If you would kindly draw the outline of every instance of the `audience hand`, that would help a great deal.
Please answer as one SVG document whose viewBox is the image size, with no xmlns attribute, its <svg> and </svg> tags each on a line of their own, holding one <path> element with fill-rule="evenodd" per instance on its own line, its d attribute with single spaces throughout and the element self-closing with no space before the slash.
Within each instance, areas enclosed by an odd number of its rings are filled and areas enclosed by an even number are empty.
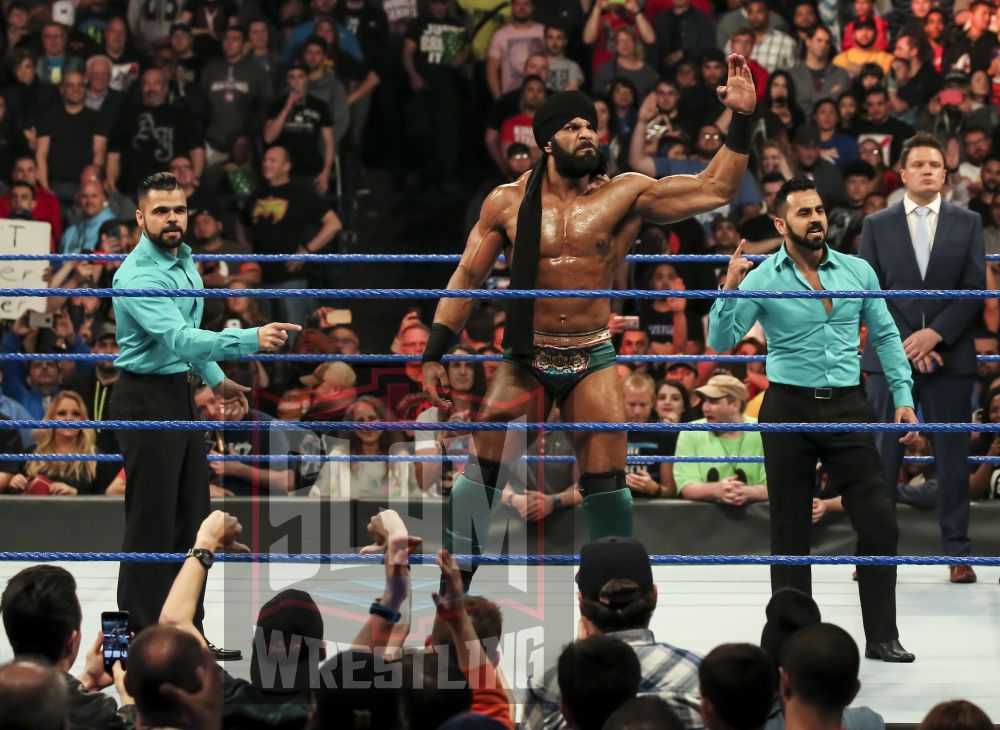
<svg viewBox="0 0 1000 730">
<path fill-rule="evenodd" d="M 15 492 L 22 492 L 27 489 L 29 482 L 28 478 L 23 474 L 14 474 L 8 485 L 8 490 Z"/>
<path fill-rule="evenodd" d="M 249 553 L 250 549 L 245 545 L 236 541 L 243 529 L 237 518 L 220 510 L 216 510 L 206 517 L 199 528 L 195 542 L 195 547 L 209 550 L 214 553 L 222 551 Z"/>
<path fill-rule="evenodd" d="M 450 624 L 456 623 L 465 616 L 465 592 L 459 568 L 452 555 L 447 550 L 439 550 L 436 561 L 441 571 L 444 594 L 432 593 L 432 598 L 437 609 L 438 616 L 444 621 Z"/>
<path fill-rule="evenodd" d="M 447 371 L 441 362 L 423 362 L 422 369 L 422 377 L 424 389 L 432 405 L 441 408 L 452 408 L 452 402 L 447 397 L 442 397 L 441 393 L 449 390 L 450 386 Z"/>
<path fill-rule="evenodd" d="M 636 472 L 626 473 L 625 477 L 626 485 L 633 491 L 644 494 L 656 494 L 661 486 L 657 483 L 646 470 L 641 470 Z"/>
<path fill-rule="evenodd" d="M 86 691 L 99 691 L 114 684 L 114 678 L 106 673 L 102 651 L 103 645 L 103 632 L 98 630 L 97 639 L 86 652 L 84 672 L 78 678 Z"/>
<path fill-rule="evenodd" d="M 729 504 L 735 506 L 741 506 L 748 500 L 749 494 L 746 484 L 734 476 L 729 476 L 719 482 L 722 491 L 721 496 L 723 503 Z"/>
<path fill-rule="evenodd" d="M 373 544 L 364 547 L 360 550 L 360 554 L 375 554 L 382 553 L 386 555 L 384 562 L 388 565 L 408 565 L 408 555 L 423 544 L 422 538 L 409 535 L 405 524 L 396 511 L 389 509 L 381 511 L 370 518 L 367 530 L 374 540 Z"/>
<path fill-rule="evenodd" d="M 79 493 L 77 489 L 63 482 L 52 482 L 49 488 L 49 493 L 52 495 L 73 496 Z"/>
</svg>

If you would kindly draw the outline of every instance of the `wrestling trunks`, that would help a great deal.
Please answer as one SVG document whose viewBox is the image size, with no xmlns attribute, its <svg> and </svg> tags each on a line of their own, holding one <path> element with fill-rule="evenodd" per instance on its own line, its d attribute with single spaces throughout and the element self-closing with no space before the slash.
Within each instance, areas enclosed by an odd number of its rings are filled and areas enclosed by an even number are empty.
<svg viewBox="0 0 1000 730">
<path fill-rule="evenodd" d="M 527 370 L 536 378 L 555 403 L 559 404 L 584 377 L 615 364 L 616 352 L 611 342 L 611 333 L 607 327 L 590 332 L 577 334 L 551 333 L 535 331 L 533 335 L 533 355 L 513 355 L 510 348 L 504 348 L 503 359 Z"/>
</svg>

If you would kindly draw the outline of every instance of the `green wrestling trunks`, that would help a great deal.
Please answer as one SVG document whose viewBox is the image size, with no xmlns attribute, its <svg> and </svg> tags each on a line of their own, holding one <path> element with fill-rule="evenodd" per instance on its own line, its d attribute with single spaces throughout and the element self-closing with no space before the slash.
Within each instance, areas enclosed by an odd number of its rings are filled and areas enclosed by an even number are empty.
<svg viewBox="0 0 1000 730">
<path fill-rule="evenodd" d="M 527 370 L 536 378 L 555 403 L 559 404 L 583 378 L 590 374 L 615 365 L 616 352 L 611 342 L 611 334 L 608 328 L 577 334 L 534 332 L 532 355 L 513 355 L 510 348 L 505 348 L 502 359 Z"/>
</svg>

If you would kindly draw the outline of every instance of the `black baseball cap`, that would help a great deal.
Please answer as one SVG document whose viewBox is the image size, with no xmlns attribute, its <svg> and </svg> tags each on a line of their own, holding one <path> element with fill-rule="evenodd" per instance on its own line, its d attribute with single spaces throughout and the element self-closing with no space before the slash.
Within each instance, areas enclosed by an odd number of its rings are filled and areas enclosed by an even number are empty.
<svg viewBox="0 0 1000 730">
<path fill-rule="evenodd" d="M 653 577 L 648 553 L 642 543 L 632 538 L 616 537 L 607 537 L 587 543 L 580 551 L 580 567 L 576 577 L 576 582 L 583 597 L 592 600 L 599 600 L 603 587 L 613 580 L 631 580 L 637 584 L 640 596 L 648 594 L 653 588 Z"/>
<path fill-rule="evenodd" d="M 874 18 L 871 16 L 864 16 L 854 21 L 854 29 L 856 30 L 862 28 L 869 28 L 872 30 L 878 30 Z"/>
</svg>

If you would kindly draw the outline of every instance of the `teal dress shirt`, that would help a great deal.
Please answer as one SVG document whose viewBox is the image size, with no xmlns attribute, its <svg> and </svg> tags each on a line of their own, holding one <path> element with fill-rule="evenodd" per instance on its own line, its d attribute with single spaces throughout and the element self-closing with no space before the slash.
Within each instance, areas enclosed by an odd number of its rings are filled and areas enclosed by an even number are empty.
<svg viewBox="0 0 1000 730">
<path fill-rule="evenodd" d="M 193 370 L 211 387 L 216 387 L 225 377 L 216 361 L 256 352 L 259 348 L 257 328 L 247 329 L 227 328 L 218 333 L 199 329 L 204 307 L 203 298 L 196 297 L 114 297 L 113 301 L 120 354 L 115 363 L 120 369 L 138 374 L 175 374 Z M 114 288 L 175 289 L 202 289 L 203 282 L 191 257 L 191 248 L 186 244 L 181 244 L 175 256 L 154 244 L 143 234 L 135 249 L 130 253 L 112 279 Z"/>
<path fill-rule="evenodd" d="M 898 330 L 883 298 L 832 299 L 832 310 L 828 316 L 820 298 L 784 299 L 718 298 L 711 308 L 708 345 L 718 352 L 730 350 L 742 339 L 756 321 L 760 322 L 767 336 L 767 376 L 777 383 L 813 388 L 854 386 L 860 383 L 860 324 L 868 326 L 867 346 L 874 347 L 889 383 L 896 407 L 913 406 L 911 366 L 905 355 Z M 860 258 L 839 253 L 827 248 L 818 272 L 823 288 L 830 290 L 880 290 L 877 276 L 869 264 Z M 784 246 L 750 272 L 740 286 L 741 290 L 764 290 L 787 291 L 811 289 Z"/>
</svg>

